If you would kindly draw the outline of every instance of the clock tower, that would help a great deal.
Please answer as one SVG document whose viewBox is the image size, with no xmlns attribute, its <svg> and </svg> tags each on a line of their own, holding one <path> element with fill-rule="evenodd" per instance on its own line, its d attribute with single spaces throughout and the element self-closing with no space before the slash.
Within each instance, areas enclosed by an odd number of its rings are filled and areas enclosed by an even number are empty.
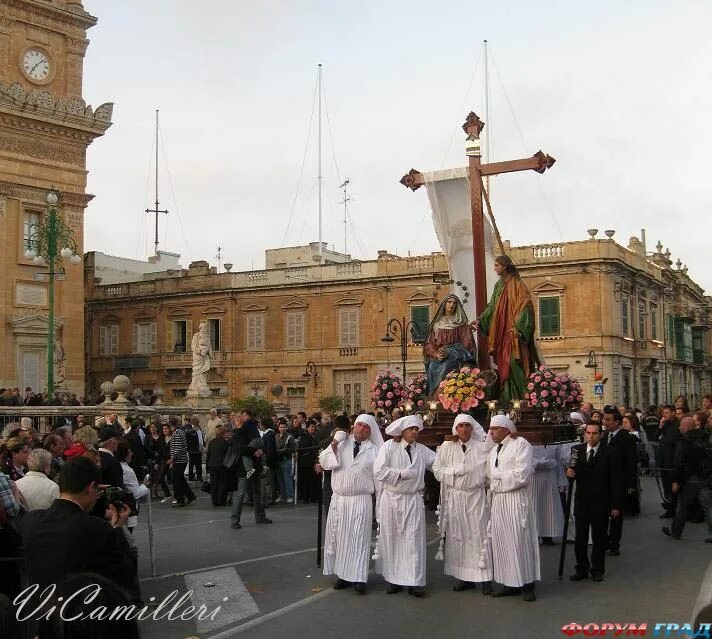
<svg viewBox="0 0 712 639">
<path fill-rule="evenodd" d="M 0 248 L 0 388 L 31 387 L 36 392 L 45 390 L 47 375 L 48 297 L 47 268 L 24 257 L 33 229 L 45 218 L 47 193 L 53 186 L 59 193 L 58 215 L 71 228 L 79 255 L 83 254 L 83 218 L 85 209 L 92 196 L 85 192 L 87 175 L 86 152 L 90 143 L 111 127 L 112 103 L 105 103 L 93 109 L 82 96 L 83 63 L 89 41 L 85 35 L 98 20 L 84 10 L 81 0 L 0 0 Z M 55 285 L 55 382 L 58 390 L 84 395 L 84 292 L 82 267 L 65 260 L 60 264 L 65 273 Z"/>
</svg>

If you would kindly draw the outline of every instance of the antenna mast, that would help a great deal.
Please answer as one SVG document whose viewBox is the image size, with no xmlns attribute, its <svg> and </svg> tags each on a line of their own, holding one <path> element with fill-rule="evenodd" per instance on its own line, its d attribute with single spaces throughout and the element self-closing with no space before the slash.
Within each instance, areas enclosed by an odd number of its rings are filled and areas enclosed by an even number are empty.
<svg viewBox="0 0 712 639">
<path fill-rule="evenodd" d="M 216 256 L 218 265 L 217 270 L 217 272 L 220 273 L 221 260 L 222 254 L 222 247 L 218 245 Z"/>
<path fill-rule="evenodd" d="M 318 244 L 319 242 L 318 255 L 320 264 L 324 264 L 322 240 L 322 66 L 320 62 L 318 65 Z"/>
<path fill-rule="evenodd" d="M 348 185 L 350 184 L 350 180 L 347 177 L 344 182 L 338 187 L 343 190 L 343 198 L 340 204 L 343 204 L 344 208 L 344 254 L 348 254 L 348 211 L 347 207 L 348 203 L 351 199 L 347 192 Z"/>
<path fill-rule="evenodd" d="M 484 39 L 483 44 L 484 74 L 484 115 L 487 126 L 485 133 L 485 162 L 491 162 L 491 139 L 492 125 L 489 107 L 489 81 L 488 58 L 488 42 Z M 490 197 L 490 176 L 485 176 L 485 190 Z"/>
<path fill-rule="evenodd" d="M 154 209 L 146 209 L 145 212 L 155 214 L 154 256 L 158 256 L 159 232 L 159 213 L 168 214 L 168 210 L 160 210 L 158 193 L 159 185 L 158 180 L 159 146 L 159 110 L 156 108 L 155 115 L 156 119 L 155 132 L 155 205 Z"/>
</svg>

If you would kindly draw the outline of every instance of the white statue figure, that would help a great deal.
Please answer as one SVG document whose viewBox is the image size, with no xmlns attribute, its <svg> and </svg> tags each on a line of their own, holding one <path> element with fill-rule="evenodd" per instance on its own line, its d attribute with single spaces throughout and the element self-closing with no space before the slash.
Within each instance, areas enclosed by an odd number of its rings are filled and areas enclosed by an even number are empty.
<svg viewBox="0 0 712 639">
<path fill-rule="evenodd" d="M 60 387 L 64 384 L 66 377 L 65 365 L 66 355 L 62 344 L 60 340 L 55 341 L 54 354 L 54 387 Z"/>
<path fill-rule="evenodd" d="M 210 368 L 212 351 L 207 321 L 201 321 L 197 332 L 193 335 L 191 345 L 192 353 L 193 357 L 192 362 L 192 381 L 188 391 L 188 395 L 204 397 L 210 396 L 211 393 L 207 383 L 207 375 Z"/>
</svg>

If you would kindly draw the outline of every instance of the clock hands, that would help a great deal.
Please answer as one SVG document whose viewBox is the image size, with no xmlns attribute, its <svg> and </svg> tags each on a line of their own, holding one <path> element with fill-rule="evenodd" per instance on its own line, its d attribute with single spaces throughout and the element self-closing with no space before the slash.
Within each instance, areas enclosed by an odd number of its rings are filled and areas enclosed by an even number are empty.
<svg viewBox="0 0 712 639">
<path fill-rule="evenodd" d="M 30 69 L 29 73 L 32 74 L 39 65 L 47 61 L 43 59 L 41 59 Z"/>
</svg>

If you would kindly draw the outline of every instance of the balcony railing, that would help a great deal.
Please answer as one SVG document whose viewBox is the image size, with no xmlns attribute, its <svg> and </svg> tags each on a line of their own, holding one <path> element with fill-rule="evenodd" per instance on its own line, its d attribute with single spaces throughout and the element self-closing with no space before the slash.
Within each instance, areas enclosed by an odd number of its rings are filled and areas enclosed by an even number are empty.
<svg viewBox="0 0 712 639">
<path fill-rule="evenodd" d="M 535 259 L 548 258 L 558 258 L 564 256 L 564 244 L 550 244 L 548 245 L 541 245 L 532 247 L 532 254 Z"/>
</svg>

